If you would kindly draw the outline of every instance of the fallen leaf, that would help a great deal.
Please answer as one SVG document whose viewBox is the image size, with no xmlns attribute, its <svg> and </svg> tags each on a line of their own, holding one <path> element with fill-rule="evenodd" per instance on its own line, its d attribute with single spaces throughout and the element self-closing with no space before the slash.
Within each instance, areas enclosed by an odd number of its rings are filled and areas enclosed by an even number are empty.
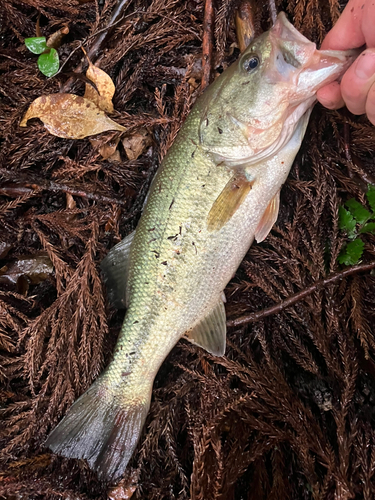
<svg viewBox="0 0 375 500">
<path fill-rule="evenodd" d="M 93 137 L 89 139 L 93 147 L 98 150 L 100 154 L 104 160 L 109 159 L 116 151 L 120 138 L 121 137 L 117 134 L 112 134 L 112 136 L 108 138 L 105 142 L 99 137 Z"/>
<path fill-rule="evenodd" d="M 92 102 L 84 97 L 68 94 L 59 93 L 40 97 L 33 101 L 22 120 L 19 126 L 26 127 L 28 119 L 37 118 L 43 121 L 45 127 L 51 134 L 62 138 L 73 139 L 81 139 L 85 137 L 98 134 L 110 130 L 126 131 L 126 129 L 112 120 Z"/>
<path fill-rule="evenodd" d="M 38 284 L 45 280 L 48 276 L 52 274 L 54 270 L 53 265 L 49 258 L 46 254 L 42 253 L 38 255 L 24 256 L 0 269 L 0 284 L 8 285 L 11 288 L 15 288 L 17 292 L 26 295 L 30 284 Z"/>
<path fill-rule="evenodd" d="M 76 207 L 76 203 L 73 197 L 70 193 L 66 193 L 66 208 L 69 210 L 74 210 Z"/>
<path fill-rule="evenodd" d="M 134 160 L 138 158 L 152 143 L 152 139 L 146 129 L 140 129 L 135 133 L 131 136 L 123 138 L 122 143 L 129 160 Z"/>
<path fill-rule="evenodd" d="M 127 500 L 131 498 L 137 487 L 132 485 L 125 488 L 123 486 L 119 485 L 108 490 L 108 499 L 111 500 Z"/>
<path fill-rule="evenodd" d="M 84 97 L 95 103 L 99 108 L 108 113 L 113 113 L 114 109 L 113 107 L 112 98 L 115 92 L 115 86 L 109 75 L 98 67 L 93 64 L 87 56 L 86 52 L 84 51 L 88 61 L 89 67 L 86 73 L 86 77 L 96 84 L 98 91 L 89 84 L 86 84 Z"/>
<path fill-rule="evenodd" d="M 107 159 L 113 156 L 116 151 L 117 146 L 121 137 L 118 136 L 104 144 L 99 148 L 99 151 L 101 155 L 104 159 Z"/>
<path fill-rule="evenodd" d="M 129 474 L 128 472 L 127 476 L 120 481 L 117 486 L 111 487 L 107 492 L 108 500 L 128 500 L 132 498 L 133 494 L 137 488 L 138 484 L 138 475 L 137 471 L 133 471 Z"/>
<path fill-rule="evenodd" d="M 115 162 L 121 162 L 121 156 L 119 150 L 116 150 L 112 155 L 107 158 L 108 161 L 112 163 Z"/>
<path fill-rule="evenodd" d="M 199 86 L 200 85 L 195 78 L 191 77 L 188 81 L 189 86 L 190 90 L 190 93 L 194 92 Z"/>
<path fill-rule="evenodd" d="M 127 482 L 120 481 L 120 483 L 107 491 L 108 500 L 129 500 L 133 495 L 133 494 L 137 488 L 137 484 L 135 484 Z"/>
</svg>

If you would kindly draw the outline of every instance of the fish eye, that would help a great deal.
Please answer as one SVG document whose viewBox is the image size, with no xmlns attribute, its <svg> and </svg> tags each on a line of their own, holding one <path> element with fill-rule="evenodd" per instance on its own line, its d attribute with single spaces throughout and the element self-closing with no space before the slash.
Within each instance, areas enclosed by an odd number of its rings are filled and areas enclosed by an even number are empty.
<svg viewBox="0 0 375 500">
<path fill-rule="evenodd" d="M 255 55 L 252 55 L 252 56 L 244 61 L 243 66 L 245 70 L 249 73 L 253 71 L 253 70 L 257 68 L 260 62 L 259 57 Z"/>
</svg>

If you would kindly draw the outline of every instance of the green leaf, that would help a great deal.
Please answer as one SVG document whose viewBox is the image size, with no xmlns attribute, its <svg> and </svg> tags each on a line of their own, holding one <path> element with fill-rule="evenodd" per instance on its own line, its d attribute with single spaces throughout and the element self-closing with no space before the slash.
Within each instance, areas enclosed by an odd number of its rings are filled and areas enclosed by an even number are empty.
<svg viewBox="0 0 375 500">
<path fill-rule="evenodd" d="M 26 38 L 24 41 L 26 46 L 32 53 L 37 54 L 41 54 L 48 48 L 46 44 L 46 38 L 44 37 L 32 37 L 30 38 Z"/>
<path fill-rule="evenodd" d="M 57 51 L 52 47 L 48 53 L 44 53 L 40 55 L 37 62 L 39 70 L 46 76 L 50 77 L 57 73 L 59 69 L 59 57 Z"/>
<path fill-rule="evenodd" d="M 369 204 L 373 212 L 375 213 L 375 186 L 370 184 L 368 186 L 368 190 L 366 194 L 368 201 Z"/>
<path fill-rule="evenodd" d="M 345 230 L 347 233 L 349 238 L 354 238 L 355 236 L 356 221 L 353 217 L 351 213 L 348 211 L 342 206 L 340 206 L 339 209 L 339 227 L 341 230 Z"/>
<path fill-rule="evenodd" d="M 356 220 L 357 223 L 362 224 L 366 222 L 371 216 L 371 214 L 363 205 L 353 198 L 348 200 L 345 204 L 349 209 L 349 210 L 353 216 Z"/>
<path fill-rule="evenodd" d="M 344 247 L 341 251 L 338 257 L 338 261 L 340 264 L 344 264 L 348 266 L 357 264 L 362 256 L 364 247 L 364 243 L 361 239 L 357 238 Z"/>
<path fill-rule="evenodd" d="M 370 222 L 366 224 L 360 229 L 359 233 L 363 234 L 366 233 L 374 233 L 375 231 L 375 222 Z"/>
</svg>

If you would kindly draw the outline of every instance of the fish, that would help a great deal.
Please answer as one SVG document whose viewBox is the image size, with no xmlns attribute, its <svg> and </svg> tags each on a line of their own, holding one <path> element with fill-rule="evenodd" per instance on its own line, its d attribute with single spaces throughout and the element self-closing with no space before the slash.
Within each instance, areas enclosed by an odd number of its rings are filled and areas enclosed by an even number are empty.
<svg viewBox="0 0 375 500">
<path fill-rule="evenodd" d="M 280 13 L 271 29 L 255 39 L 234 64 L 224 71 L 197 100 L 154 178 L 137 228 L 109 252 L 101 265 L 112 304 L 127 309 L 111 363 L 89 389 L 71 406 L 66 415 L 50 434 L 45 445 L 62 456 L 85 459 L 104 481 L 115 482 L 122 476 L 137 444 L 149 410 L 154 378 L 167 355 L 182 337 L 218 356 L 224 356 L 226 342 L 225 287 L 234 274 L 254 240 L 261 242 L 266 238 L 278 216 L 280 191 L 300 147 L 319 88 L 341 76 L 355 58 L 354 52 L 320 51 L 289 22 L 284 13 Z"/>
</svg>

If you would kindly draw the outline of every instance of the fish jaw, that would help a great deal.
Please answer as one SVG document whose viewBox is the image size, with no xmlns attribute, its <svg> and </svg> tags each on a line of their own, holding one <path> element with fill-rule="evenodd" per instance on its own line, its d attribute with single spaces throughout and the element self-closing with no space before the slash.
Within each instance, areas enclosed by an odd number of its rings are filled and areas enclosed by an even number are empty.
<svg viewBox="0 0 375 500">
<path fill-rule="evenodd" d="M 272 48 L 265 76 L 269 82 L 289 82 L 290 87 L 289 100 L 291 105 L 314 96 L 321 87 L 339 78 L 346 70 L 358 55 L 358 50 L 341 51 L 325 50 L 317 50 L 316 45 L 305 37 L 287 20 L 285 13 L 281 12 L 269 33 L 269 37 Z"/>
<path fill-rule="evenodd" d="M 305 131 L 307 125 L 306 114 L 310 115 L 311 110 L 316 101 L 316 93 L 318 89 L 340 77 L 346 70 L 358 55 L 358 50 L 342 51 L 321 51 L 316 49 L 316 44 L 310 41 L 299 32 L 287 19 L 282 11 L 278 16 L 275 24 L 269 32 L 269 38 L 271 49 L 264 75 L 266 82 L 275 86 L 280 97 L 279 103 L 275 105 L 275 116 L 279 115 L 279 119 L 275 121 L 272 127 L 273 135 L 266 130 L 258 129 L 252 125 L 242 124 L 242 130 L 247 130 L 248 142 L 253 152 L 252 156 L 247 160 L 247 166 L 258 163 L 276 154 L 287 144 L 302 120 L 306 124 L 302 127 Z M 230 162 L 230 166 L 241 165 L 241 161 Z M 262 139 L 266 137 L 266 131 L 268 140 L 261 144 Z"/>
<path fill-rule="evenodd" d="M 274 26 L 268 31 L 252 42 L 236 63 L 226 70 L 203 95 L 197 105 L 201 107 L 201 123 L 199 129 L 199 143 L 203 150 L 213 158 L 216 163 L 223 163 L 228 167 L 239 168 L 243 165 L 253 165 L 274 155 L 282 148 L 292 136 L 300 120 L 315 103 L 317 90 L 342 75 L 357 55 L 358 51 L 318 51 L 316 45 L 296 30 L 286 17 L 284 13 L 280 13 Z M 249 61 L 256 59 L 259 63 L 254 70 L 248 70 Z"/>
</svg>

